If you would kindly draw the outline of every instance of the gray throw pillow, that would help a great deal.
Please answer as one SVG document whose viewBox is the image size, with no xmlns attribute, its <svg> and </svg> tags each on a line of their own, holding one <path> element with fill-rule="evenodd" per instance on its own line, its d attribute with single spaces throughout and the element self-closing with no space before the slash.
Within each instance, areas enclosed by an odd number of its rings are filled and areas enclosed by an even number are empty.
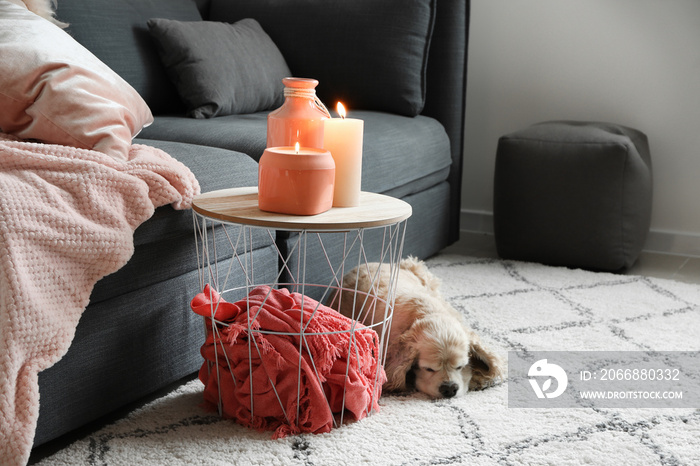
<svg viewBox="0 0 700 466">
<path fill-rule="evenodd" d="M 233 24 L 205 21 L 185 22 L 157 18 L 148 20 L 149 30 L 156 43 L 156 47 L 169 76 L 187 107 L 189 116 L 196 118 L 208 118 L 223 115 L 252 113 L 272 109 L 282 104 L 284 98 L 282 79 L 291 73 L 280 51 L 255 19 L 243 19 Z"/>
</svg>

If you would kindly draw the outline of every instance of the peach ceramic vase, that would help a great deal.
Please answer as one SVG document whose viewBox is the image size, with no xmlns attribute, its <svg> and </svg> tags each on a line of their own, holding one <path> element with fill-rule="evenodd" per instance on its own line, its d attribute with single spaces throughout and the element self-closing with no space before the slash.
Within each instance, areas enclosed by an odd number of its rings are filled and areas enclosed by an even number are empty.
<svg viewBox="0 0 700 466">
<path fill-rule="evenodd" d="M 293 146 L 298 142 L 303 147 L 323 149 L 323 137 L 324 133 L 323 120 L 331 116 L 316 95 L 315 89 L 319 82 L 315 79 L 287 77 L 283 79 L 285 100 L 282 106 L 269 114 L 267 120 L 267 147 Z"/>
<path fill-rule="evenodd" d="M 272 147 L 265 150 L 259 162 L 258 195 L 258 205 L 261 210 L 270 212 L 297 215 L 314 215 L 327 211 L 332 207 L 333 201 L 335 170 L 335 163 L 329 151 L 321 149 L 292 147 Z"/>
</svg>

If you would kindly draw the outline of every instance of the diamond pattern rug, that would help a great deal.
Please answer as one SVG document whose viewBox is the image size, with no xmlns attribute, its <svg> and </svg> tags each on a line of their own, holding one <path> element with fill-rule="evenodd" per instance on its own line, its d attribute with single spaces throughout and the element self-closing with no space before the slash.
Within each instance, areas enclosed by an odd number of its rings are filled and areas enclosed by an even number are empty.
<svg viewBox="0 0 700 466">
<path fill-rule="evenodd" d="M 384 465 L 580 465 L 700 465 L 700 409 L 605 409 L 599 408 L 517 409 L 508 407 L 508 383 L 456 399 L 434 401 L 418 393 L 382 397 L 381 411 L 359 422 L 339 427 L 327 434 L 294 436 L 272 441 L 269 433 L 254 432 L 201 409 L 202 384 L 197 379 L 37 463 L 44 465 L 229 465 L 347 465 L 361 464 Z M 700 286 L 653 278 L 590 272 L 525 263 L 440 254 L 427 262 L 430 268 L 442 281 L 442 293 L 480 335 L 483 342 L 506 357 L 509 350 L 540 351 L 700 351 Z"/>
</svg>

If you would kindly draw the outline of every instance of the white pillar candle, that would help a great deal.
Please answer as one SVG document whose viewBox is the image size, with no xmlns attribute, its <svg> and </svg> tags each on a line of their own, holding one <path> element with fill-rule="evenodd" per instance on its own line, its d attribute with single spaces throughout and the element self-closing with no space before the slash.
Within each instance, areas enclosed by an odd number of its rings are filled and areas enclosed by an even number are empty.
<svg viewBox="0 0 700 466">
<path fill-rule="evenodd" d="M 335 163 L 336 170 L 333 203 L 333 207 L 351 207 L 359 205 L 361 186 L 363 131 L 364 124 L 363 120 L 349 118 L 345 118 L 345 110 L 342 105 L 338 102 L 338 112 L 342 118 L 323 119 L 324 127 L 324 149 L 330 151 Z"/>
</svg>

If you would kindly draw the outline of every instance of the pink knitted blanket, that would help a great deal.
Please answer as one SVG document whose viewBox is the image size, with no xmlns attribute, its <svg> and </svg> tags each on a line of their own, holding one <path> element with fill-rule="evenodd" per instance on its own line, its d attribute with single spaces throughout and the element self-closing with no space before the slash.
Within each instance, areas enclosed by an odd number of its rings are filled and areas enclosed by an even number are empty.
<svg viewBox="0 0 700 466">
<path fill-rule="evenodd" d="M 63 146 L 24 142 L 0 133 L 0 465 L 26 464 L 30 454 L 39 410 L 38 373 L 56 363 L 68 351 L 80 317 L 87 304 L 94 285 L 99 279 L 121 268 L 133 254 L 133 231 L 154 213 L 155 207 L 170 204 L 177 209 L 187 209 L 199 189 L 198 182 L 188 168 L 159 149 L 141 145 L 132 146 L 127 161 L 117 160 L 99 152 Z"/>
</svg>

